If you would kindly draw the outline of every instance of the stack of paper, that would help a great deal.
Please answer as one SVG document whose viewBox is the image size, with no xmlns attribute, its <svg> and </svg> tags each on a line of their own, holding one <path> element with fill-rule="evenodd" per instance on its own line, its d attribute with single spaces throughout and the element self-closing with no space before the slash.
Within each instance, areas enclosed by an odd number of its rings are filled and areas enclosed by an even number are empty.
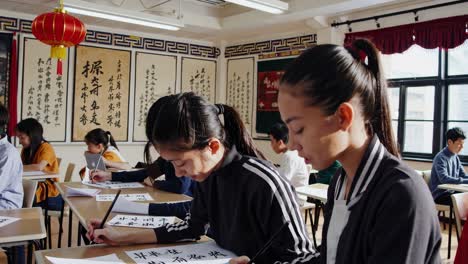
<svg viewBox="0 0 468 264">
<path fill-rule="evenodd" d="M 120 197 L 122 197 L 128 200 L 129 201 L 152 201 L 153 199 L 149 193 L 137 193 L 133 194 L 120 194 L 119 198 Z M 96 201 L 113 201 L 116 195 L 117 194 L 99 194 L 101 195 L 96 195 Z"/>
<path fill-rule="evenodd" d="M 88 196 L 93 197 L 97 195 L 101 190 L 97 189 L 77 188 L 67 187 L 67 196 Z"/>
<path fill-rule="evenodd" d="M 2 227 L 12 223 L 19 220 L 21 218 L 10 217 L 4 216 L 0 216 L 0 227 Z"/>
<path fill-rule="evenodd" d="M 99 257 L 84 259 L 61 258 L 46 256 L 46 257 L 51 263 L 56 264 L 85 264 L 83 263 L 92 264 L 122 264 L 126 263 L 119 259 L 117 255 L 115 254 L 109 254 L 111 255 L 107 255 Z"/>
<path fill-rule="evenodd" d="M 46 175 L 46 173 L 42 171 L 24 171 L 23 174 L 23 176 L 39 176 Z"/>
</svg>

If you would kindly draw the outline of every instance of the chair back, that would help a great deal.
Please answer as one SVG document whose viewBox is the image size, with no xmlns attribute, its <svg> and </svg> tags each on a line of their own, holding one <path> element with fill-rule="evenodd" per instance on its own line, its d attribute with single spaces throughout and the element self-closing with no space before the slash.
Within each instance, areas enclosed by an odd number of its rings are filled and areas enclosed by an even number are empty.
<svg viewBox="0 0 468 264">
<path fill-rule="evenodd" d="M 67 167 L 66 174 L 65 172 L 64 182 L 70 182 L 72 178 L 73 172 L 74 170 L 76 165 L 73 163 L 69 163 Z"/>
<path fill-rule="evenodd" d="M 466 220 L 467 215 L 467 211 L 463 201 L 463 196 L 468 194 L 462 193 L 458 193 L 451 195 L 451 197 L 454 210 L 454 211 L 456 223 L 456 227 L 460 236 L 463 227 L 461 223 L 461 220 Z"/>
<path fill-rule="evenodd" d="M 24 197 L 23 195 L 23 208 L 31 208 L 33 204 L 37 187 L 37 181 L 24 179 L 22 181 Z"/>
<path fill-rule="evenodd" d="M 429 186 L 431 177 L 431 170 L 424 170 L 423 172 L 422 170 L 422 175 L 424 180 L 425 180 L 427 185 Z"/>
</svg>

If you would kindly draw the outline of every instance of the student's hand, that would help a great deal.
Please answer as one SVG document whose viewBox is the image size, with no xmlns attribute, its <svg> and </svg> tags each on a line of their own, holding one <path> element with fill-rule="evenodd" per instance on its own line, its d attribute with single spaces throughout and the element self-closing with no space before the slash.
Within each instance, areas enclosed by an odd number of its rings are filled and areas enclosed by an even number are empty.
<svg viewBox="0 0 468 264">
<path fill-rule="evenodd" d="M 234 258 L 229 261 L 229 264 L 247 264 L 250 260 L 251 259 L 246 256 L 242 256 L 240 257 Z"/>
<path fill-rule="evenodd" d="M 112 176 L 111 172 L 106 171 L 102 171 L 96 170 L 98 171 L 91 170 L 90 173 L 90 177 L 92 182 L 99 182 L 110 181 L 112 180 Z"/>
<path fill-rule="evenodd" d="M 126 236 L 124 232 L 120 232 L 110 226 L 106 226 L 100 230 L 101 220 L 97 219 L 93 219 L 88 222 L 88 231 L 86 235 L 89 240 L 99 244 L 103 243 L 114 246 L 119 245 L 126 244 L 124 239 Z"/>
</svg>

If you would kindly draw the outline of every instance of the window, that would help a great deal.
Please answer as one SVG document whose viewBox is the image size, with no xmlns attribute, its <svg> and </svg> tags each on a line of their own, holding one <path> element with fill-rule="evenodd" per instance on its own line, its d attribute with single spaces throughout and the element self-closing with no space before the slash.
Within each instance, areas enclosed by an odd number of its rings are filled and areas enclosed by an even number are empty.
<svg viewBox="0 0 468 264">
<path fill-rule="evenodd" d="M 398 141 L 403 158 L 432 159 L 446 144 L 445 133 L 447 129 L 457 126 L 462 128 L 468 135 L 468 69 L 465 64 L 468 59 L 468 40 L 463 45 L 447 51 L 437 49 L 427 50 L 415 45 L 403 53 L 382 56 L 384 68 L 389 82 L 389 98 L 391 110 L 392 126 Z M 461 161 L 468 164 L 468 144 L 460 154 Z"/>
</svg>

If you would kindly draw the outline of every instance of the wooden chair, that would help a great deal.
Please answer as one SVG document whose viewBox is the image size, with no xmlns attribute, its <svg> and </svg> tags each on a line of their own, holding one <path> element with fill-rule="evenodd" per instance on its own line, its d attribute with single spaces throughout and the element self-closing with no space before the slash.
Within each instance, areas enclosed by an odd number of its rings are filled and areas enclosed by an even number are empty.
<svg viewBox="0 0 468 264">
<path fill-rule="evenodd" d="M 462 193 L 457 193 L 452 195 L 451 196 L 452 202 L 454 210 L 456 226 L 457 235 L 458 241 L 459 239 L 463 229 L 462 220 L 465 221 L 467 216 L 467 211 L 465 206 L 464 205 L 463 200 L 463 196 L 468 194 Z"/>
<path fill-rule="evenodd" d="M 437 204 L 436 202 L 436 209 L 438 212 L 438 216 L 446 218 L 446 212 L 450 213 L 450 207 L 449 205 Z M 425 180 L 428 187 L 430 186 L 431 172 L 431 170 L 426 170 L 421 172 L 424 180 Z M 443 228 L 444 230 L 446 229 L 446 225 L 444 220 L 443 224 Z"/>
<path fill-rule="evenodd" d="M 37 187 L 37 181 L 36 181 L 24 179 L 22 181 L 24 197 L 23 195 L 23 203 L 22 207 L 25 208 L 31 208 L 33 204 Z"/>
<path fill-rule="evenodd" d="M 68 212 L 69 212 L 68 207 L 66 209 L 64 206 L 63 210 L 48 210 L 48 214 L 46 217 L 46 225 L 48 226 L 49 248 L 51 248 L 51 217 L 57 217 L 59 220 L 59 233 L 57 245 L 59 249 L 61 245 L 61 241 L 63 230 L 63 216 L 67 216 L 71 217 Z M 72 178 L 74 169 L 75 169 L 76 165 L 73 163 L 69 163 L 64 177 L 64 182 L 70 182 Z"/>
</svg>

